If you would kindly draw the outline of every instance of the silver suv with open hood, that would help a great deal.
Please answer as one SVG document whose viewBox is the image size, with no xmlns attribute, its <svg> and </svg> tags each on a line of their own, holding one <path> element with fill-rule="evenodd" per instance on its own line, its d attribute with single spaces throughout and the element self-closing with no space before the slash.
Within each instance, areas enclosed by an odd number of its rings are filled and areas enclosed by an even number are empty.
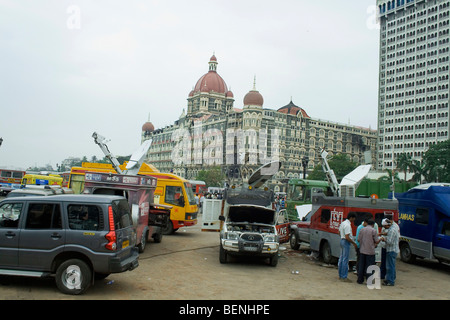
<svg viewBox="0 0 450 320">
<path fill-rule="evenodd" d="M 272 176 L 261 175 L 266 165 L 256 172 L 249 180 L 249 186 L 240 189 L 230 188 L 226 189 L 224 215 L 219 217 L 223 223 L 220 234 L 220 262 L 225 264 L 228 260 L 228 255 L 244 255 L 268 258 L 271 266 L 276 266 L 278 262 L 279 238 L 276 226 L 277 218 L 277 212 L 272 207 L 274 196 L 273 191 L 260 188 L 267 179 Z M 280 165 L 278 162 L 275 167 L 277 172 Z"/>
</svg>

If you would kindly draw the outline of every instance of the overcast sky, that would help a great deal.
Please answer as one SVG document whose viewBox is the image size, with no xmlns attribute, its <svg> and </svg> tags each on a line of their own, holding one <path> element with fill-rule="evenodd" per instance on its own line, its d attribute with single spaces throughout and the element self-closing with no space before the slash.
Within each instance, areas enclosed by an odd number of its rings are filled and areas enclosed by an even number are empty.
<svg viewBox="0 0 450 320">
<path fill-rule="evenodd" d="M 70 156 L 104 157 L 91 136 L 95 131 L 111 140 L 108 145 L 114 155 L 129 155 L 139 147 L 142 127 L 149 117 L 157 129 L 173 123 L 187 107 L 187 97 L 199 78 L 208 71 L 208 61 L 214 52 L 218 60 L 218 71 L 234 94 L 236 108 L 242 108 L 244 95 L 252 88 L 255 74 L 257 90 L 264 96 L 264 108 L 277 109 L 288 104 L 291 98 L 296 105 L 303 107 L 311 117 L 376 129 L 377 119 L 378 64 L 379 30 L 374 27 L 373 7 L 376 0 L 317 1 L 295 0 L 129 0 L 125 1 L 111 0 L 0 0 L 0 135 L 4 140 L 0 150 L 0 168 L 55 165 Z"/>
</svg>

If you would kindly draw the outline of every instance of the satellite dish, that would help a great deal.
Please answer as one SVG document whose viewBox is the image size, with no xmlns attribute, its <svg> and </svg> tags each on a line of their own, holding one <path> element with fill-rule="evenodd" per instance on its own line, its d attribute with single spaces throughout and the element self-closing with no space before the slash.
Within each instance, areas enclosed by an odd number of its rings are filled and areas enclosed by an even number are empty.
<svg viewBox="0 0 450 320">
<path fill-rule="evenodd" d="M 268 163 L 261 167 L 256 171 L 251 176 L 248 181 L 249 186 L 251 186 L 254 188 L 258 188 L 265 184 L 268 180 L 269 180 L 278 172 L 281 167 L 281 162 L 279 161 L 274 161 L 269 163 Z"/>
<path fill-rule="evenodd" d="M 340 184 L 340 186 L 354 186 L 356 187 L 367 175 L 371 169 L 372 165 L 361 165 L 345 176 L 342 180 Z"/>
<path fill-rule="evenodd" d="M 131 156 L 126 166 L 127 173 L 130 174 L 137 174 L 139 171 L 140 167 L 143 162 L 148 151 L 152 143 L 152 139 L 149 139 L 144 142 Z"/>
</svg>

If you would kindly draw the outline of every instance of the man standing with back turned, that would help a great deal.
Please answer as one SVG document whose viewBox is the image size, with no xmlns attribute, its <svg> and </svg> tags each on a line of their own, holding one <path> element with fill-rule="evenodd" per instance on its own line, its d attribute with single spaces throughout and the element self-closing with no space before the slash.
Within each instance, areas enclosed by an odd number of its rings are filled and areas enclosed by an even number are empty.
<svg viewBox="0 0 450 320">
<path fill-rule="evenodd" d="M 376 261 L 375 256 L 375 250 L 376 246 L 381 240 L 378 236 L 378 232 L 374 228 L 375 222 L 371 218 L 368 222 L 368 226 L 362 229 L 359 234 L 358 239 L 360 243 L 360 261 L 358 267 L 358 277 L 357 281 L 360 285 L 364 282 L 364 278 L 368 279 L 369 275 L 367 271 L 369 266 L 375 265 Z"/>
<path fill-rule="evenodd" d="M 353 239 L 352 232 L 352 228 L 351 224 L 356 220 L 356 215 L 353 211 L 348 214 L 346 221 L 342 222 L 339 228 L 339 232 L 341 240 L 340 241 L 341 251 L 338 263 L 339 280 L 346 282 L 352 282 L 346 277 L 348 276 L 350 245 L 351 243 L 357 249 L 357 244 Z"/>
</svg>

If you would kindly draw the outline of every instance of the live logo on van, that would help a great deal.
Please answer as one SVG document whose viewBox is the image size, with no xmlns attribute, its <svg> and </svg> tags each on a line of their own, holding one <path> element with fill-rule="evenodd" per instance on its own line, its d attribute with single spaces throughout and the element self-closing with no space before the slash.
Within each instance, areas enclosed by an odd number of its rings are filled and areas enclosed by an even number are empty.
<svg viewBox="0 0 450 320">
<path fill-rule="evenodd" d="M 335 208 L 332 212 L 331 210 L 330 228 L 335 229 L 339 229 L 340 224 L 342 223 L 343 217 L 343 212 L 336 211 L 336 209 Z"/>
</svg>

